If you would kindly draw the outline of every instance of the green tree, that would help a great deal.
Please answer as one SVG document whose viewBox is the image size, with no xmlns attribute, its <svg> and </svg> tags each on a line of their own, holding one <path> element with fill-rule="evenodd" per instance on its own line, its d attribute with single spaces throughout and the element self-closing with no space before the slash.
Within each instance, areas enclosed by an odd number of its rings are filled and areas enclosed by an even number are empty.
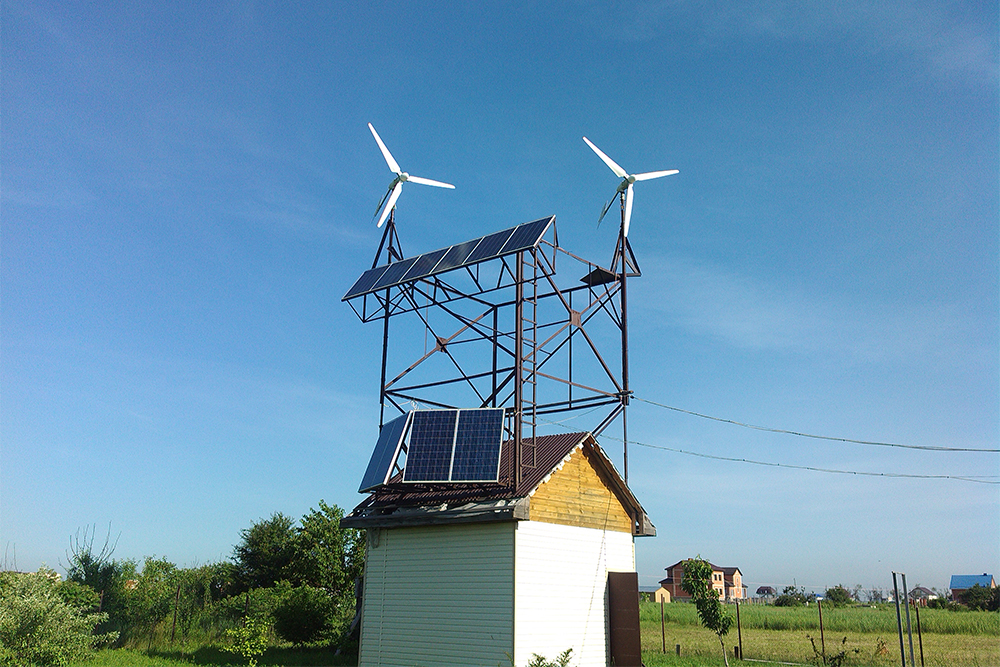
<svg viewBox="0 0 1000 667">
<path fill-rule="evenodd" d="M 293 527 L 294 520 L 277 511 L 268 519 L 255 523 L 248 529 L 241 531 L 241 542 L 234 547 L 234 593 L 240 593 L 255 588 L 270 587 L 282 580 L 292 580 L 296 578 L 292 566 L 296 550 L 296 533 Z"/>
<path fill-rule="evenodd" d="M 842 585 L 837 585 L 837 586 L 827 589 L 824 596 L 830 603 L 836 606 L 841 606 L 848 605 L 854 602 L 850 592 Z"/>
<path fill-rule="evenodd" d="M 171 610 L 174 597 L 177 575 L 176 565 L 163 558 L 157 559 L 147 557 L 144 561 L 141 573 L 134 578 L 134 587 L 130 586 L 126 591 L 124 597 L 128 636 L 132 639 L 148 634 L 151 642 L 153 632 L 157 624 L 164 619 Z"/>
<path fill-rule="evenodd" d="M 797 589 L 793 586 L 786 586 L 783 590 L 782 594 L 777 597 L 775 601 L 775 606 L 782 607 L 790 607 L 801 606 L 807 603 L 808 598 L 804 588 Z"/>
<path fill-rule="evenodd" d="M 7 572 L 0 573 L 0 665 L 22 666 L 31 664 L 60 665 L 87 659 L 94 646 L 114 641 L 116 633 L 93 634 L 94 626 L 106 618 L 105 614 L 87 614 L 88 609 L 67 603 L 59 591 L 60 586 L 54 571 L 43 569 L 35 574 Z"/>
<path fill-rule="evenodd" d="M 1000 588 L 988 588 L 976 583 L 974 586 L 964 591 L 959 597 L 959 602 L 974 610 L 993 611 L 1000 609 Z"/>
<path fill-rule="evenodd" d="M 695 604 L 703 626 L 717 634 L 727 667 L 729 663 L 723 638 L 728 632 L 733 622 L 733 616 L 718 599 L 718 593 L 712 586 L 712 567 L 707 561 L 697 558 L 685 560 L 681 585 L 682 589 L 691 596 L 692 600 Z"/>
<path fill-rule="evenodd" d="M 294 589 L 284 596 L 272 613 L 274 620 L 274 629 L 280 637 L 295 644 L 303 644 L 328 638 L 333 630 L 333 618 L 335 610 L 335 602 L 325 590 L 308 586 L 301 586 Z"/>
<path fill-rule="evenodd" d="M 337 506 L 330 506 L 320 499 L 318 510 L 310 508 L 310 512 L 303 516 L 300 527 L 296 531 L 293 570 L 296 583 L 324 589 L 335 599 L 347 591 L 353 598 L 354 580 L 362 574 L 365 544 L 363 533 L 357 530 L 340 528 L 340 521 L 345 513 Z"/>
</svg>

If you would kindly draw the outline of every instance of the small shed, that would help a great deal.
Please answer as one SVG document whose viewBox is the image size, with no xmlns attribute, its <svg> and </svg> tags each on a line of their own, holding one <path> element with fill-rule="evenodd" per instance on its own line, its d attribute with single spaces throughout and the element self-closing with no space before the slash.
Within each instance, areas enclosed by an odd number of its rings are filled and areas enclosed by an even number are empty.
<svg viewBox="0 0 1000 667">
<path fill-rule="evenodd" d="M 612 608 L 625 608 L 626 624 L 634 622 L 638 638 L 638 596 L 633 537 L 656 535 L 646 513 L 591 434 L 579 433 L 532 438 L 535 466 L 525 467 L 517 486 L 489 483 L 428 487 L 391 483 L 376 489 L 341 522 L 343 527 L 366 529 L 368 538 L 362 602 L 359 666 L 450 665 L 466 667 L 528 664 L 535 653 L 551 659 L 571 647 L 574 667 L 610 666 L 618 641 L 616 665 L 639 664 L 638 658 L 621 660 L 623 641 L 613 637 L 623 622 Z M 504 442 L 500 465 L 510 470 L 513 448 Z"/>
</svg>

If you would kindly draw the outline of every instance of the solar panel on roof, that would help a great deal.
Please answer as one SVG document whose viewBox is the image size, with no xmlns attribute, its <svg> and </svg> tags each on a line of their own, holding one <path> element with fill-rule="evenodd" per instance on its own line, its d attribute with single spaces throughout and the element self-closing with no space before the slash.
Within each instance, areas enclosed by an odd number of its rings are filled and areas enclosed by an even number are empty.
<svg viewBox="0 0 1000 667">
<path fill-rule="evenodd" d="M 457 410 L 414 411 L 406 462 L 403 474 L 403 482 L 446 482 L 450 480 L 452 454 L 454 447 L 455 429 L 458 414 Z"/>
<path fill-rule="evenodd" d="M 467 260 L 467 264 L 473 264 L 497 257 L 504 244 L 510 237 L 514 230 L 509 229 L 486 236 L 482 240 L 472 253 Z"/>
<path fill-rule="evenodd" d="M 387 483 L 398 454 L 411 413 L 407 413 L 383 425 L 376 445 L 359 489 L 359 493 L 364 493 Z"/>
<path fill-rule="evenodd" d="M 555 218 L 552 216 L 545 218 L 429 253 L 366 271 L 342 299 L 345 301 L 406 282 L 413 281 L 525 250 L 536 246 Z"/>
<path fill-rule="evenodd" d="M 500 452 L 503 429 L 504 409 L 492 409 L 460 410 L 453 456 L 451 482 L 496 482 L 499 474 Z"/>
</svg>

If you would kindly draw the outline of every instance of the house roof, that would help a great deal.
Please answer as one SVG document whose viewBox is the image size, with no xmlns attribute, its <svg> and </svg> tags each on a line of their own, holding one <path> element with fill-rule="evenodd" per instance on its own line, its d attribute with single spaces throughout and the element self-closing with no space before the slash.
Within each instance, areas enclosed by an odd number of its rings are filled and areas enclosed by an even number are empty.
<svg viewBox="0 0 1000 667">
<path fill-rule="evenodd" d="M 594 466 L 635 522 L 633 533 L 637 535 L 655 535 L 655 530 L 644 511 L 592 434 L 582 432 L 529 438 L 524 441 L 525 448 L 534 448 L 535 466 L 523 466 L 520 483 L 513 484 L 513 441 L 505 441 L 501 449 L 499 483 L 429 484 L 404 484 L 399 473 L 384 486 L 376 489 L 340 522 L 343 527 L 360 528 L 471 522 L 521 520 L 529 518 L 529 498 L 534 491 L 567 461 L 577 449 L 586 448 L 596 456 L 591 457 Z"/>
<path fill-rule="evenodd" d="M 990 588 L 995 587 L 993 576 L 989 574 L 985 573 L 981 575 L 952 575 L 949 588 L 953 590 L 959 590 L 971 588 L 977 584 L 983 587 Z"/>
<path fill-rule="evenodd" d="M 712 568 L 713 572 L 722 572 L 727 580 L 731 583 L 733 575 L 737 572 L 739 572 L 742 578 L 742 571 L 737 567 L 721 567 L 709 562 L 710 567 Z M 665 568 L 668 573 L 671 574 L 676 567 L 683 566 L 687 559 L 685 559 Z M 660 585 L 667 585 L 677 583 L 672 576 L 668 576 L 668 577 L 660 581 Z"/>
</svg>

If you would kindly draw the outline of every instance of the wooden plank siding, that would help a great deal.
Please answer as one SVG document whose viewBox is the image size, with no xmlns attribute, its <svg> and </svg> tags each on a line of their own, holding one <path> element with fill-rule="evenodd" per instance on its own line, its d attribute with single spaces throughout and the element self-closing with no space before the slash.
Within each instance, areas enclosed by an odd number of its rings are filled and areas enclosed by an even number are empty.
<svg viewBox="0 0 1000 667">
<path fill-rule="evenodd" d="M 576 448 L 568 460 L 551 474 L 548 480 L 538 486 L 530 500 L 530 520 L 586 528 L 632 533 L 632 520 L 607 483 L 603 480 L 589 460 L 593 454 L 583 448 Z"/>
<path fill-rule="evenodd" d="M 535 652 L 551 660 L 568 648 L 573 648 L 571 664 L 575 667 L 606 667 L 609 663 L 607 636 L 607 572 L 612 571 L 634 571 L 634 549 L 632 534 L 533 521 L 517 522 L 515 538 L 515 603 L 514 614 L 515 634 L 514 663 L 519 666 L 527 665 Z"/>
<path fill-rule="evenodd" d="M 414 527 L 369 530 L 359 662 L 360 667 L 451 665 L 469 667 L 509 664 L 509 655 L 513 653 L 514 522 Z"/>
</svg>

